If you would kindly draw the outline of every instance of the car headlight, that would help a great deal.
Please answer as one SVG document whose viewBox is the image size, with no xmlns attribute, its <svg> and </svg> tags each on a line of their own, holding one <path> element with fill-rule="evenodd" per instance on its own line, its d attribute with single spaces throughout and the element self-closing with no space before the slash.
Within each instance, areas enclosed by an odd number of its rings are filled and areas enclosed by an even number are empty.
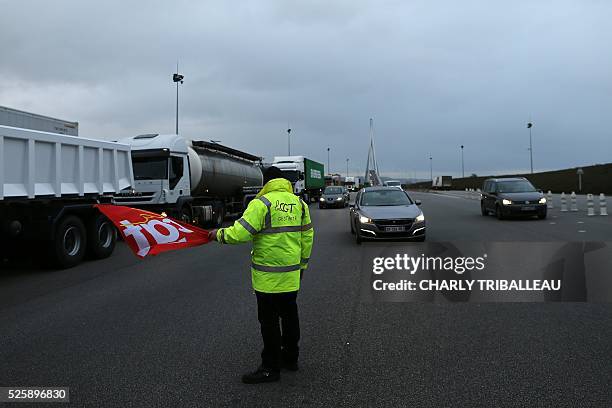
<svg viewBox="0 0 612 408">
<path fill-rule="evenodd" d="M 335 199 L 337 200 L 335 201 L 339 201 L 343 200 L 343 197 L 339 197 Z"/>
<path fill-rule="evenodd" d="M 422 222 L 425 221 L 425 218 L 423 213 L 422 213 L 418 215 L 415 220 L 418 222 Z"/>
<path fill-rule="evenodd" d="M 539 204 L 546 204 L 547 201 L 545 197 L 543 197 L 539 200 Z"/>
<path fill-rule="evenodd" d="M 363 223 L 371 223 L 372 220 L 369 218 L 362 215 L 360 215 L 359 218 L 360 222 Z"/>
<path fill-rule="evenodd" d="M 320 197 L 320 201 L 322 202 L 326 200 L 325 199 L 324 197 Z"/>
<path fill-rule="evenodd" d="M 503 205 L 511 205 L 512 203 L 512 201 L 505 199 L 503 199 L 502 202 Z"/>
</svg>

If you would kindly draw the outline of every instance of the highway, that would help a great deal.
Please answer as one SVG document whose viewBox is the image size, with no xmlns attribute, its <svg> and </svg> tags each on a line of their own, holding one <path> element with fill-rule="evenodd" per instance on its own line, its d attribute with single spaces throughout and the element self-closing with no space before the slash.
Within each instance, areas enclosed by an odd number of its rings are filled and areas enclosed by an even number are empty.
<svg viewBox="0 0 612 408">
<path fill-rule="evenodd" d="M 372 244 L 356 245 L 349 231 L 347 209 L 323 210 L 310 206 L 316 233 L 313 255 L 299 297 L 302 332 L 301 370 L 296 373 L 283 372 L 281 382 L 254 386 L 241 384 L 240 375 L 257 367 L 261 343 L 249 273 L 249 246 L 233 247 L 216 244 L 163 254 L 140 262 L 122 242 L 111 258 L 60 271 L 43 270 L 27 259 L 4 262 L 0 271 L 0 386 L 69 386 L 71 401 L 75 406 L 466 406 L 612 406 L 612 305 L 604 303 L 367 303 L 360 294 L 361 256 Z M 428 241 L 527 241 L 612 240 L 612 217 L 595 217 L 552 210 L 548 219 L 499 221 L 492 217 L 481 217 L 478 201 L 444 195 L 415 192 L 428 221 Z"/>
</svg>

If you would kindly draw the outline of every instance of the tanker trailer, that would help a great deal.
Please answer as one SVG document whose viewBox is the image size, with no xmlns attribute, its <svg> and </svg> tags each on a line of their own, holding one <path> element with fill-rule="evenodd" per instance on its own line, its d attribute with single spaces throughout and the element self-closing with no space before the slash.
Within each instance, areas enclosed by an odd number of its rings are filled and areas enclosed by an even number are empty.
<svg viewBox="0 0 612 408">
<path fill-rule="evenodd" d="M 114 197 L 114 204 L 141 208 L 156 212 L 163 212 L 178 219 L 203 226 L 220 225 L 226 215 L 241 213 L 261 188 L 263 180 L 260 157 L 212 142 L 186 140 L 177 135 L 145 134 L 122 140 L 132 146 L 132 162 L 134 170 L 135 187 L 123 191 Z"/>
</svg>

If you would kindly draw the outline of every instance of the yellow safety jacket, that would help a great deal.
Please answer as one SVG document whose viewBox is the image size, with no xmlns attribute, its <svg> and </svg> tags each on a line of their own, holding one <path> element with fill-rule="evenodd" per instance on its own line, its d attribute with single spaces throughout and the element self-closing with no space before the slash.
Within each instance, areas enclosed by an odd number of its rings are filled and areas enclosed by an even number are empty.
<svg viewBox="0 0 612 408">
<path fill-rule="evenodd" d="M 243 215 L 230 227 L 218 229 L 216 240 L 224 244 L 239 244 L 253 240 L 251 272 L 253 288 L 257 291 L 267 293 L 280 293 L 300 290 L 300 270 L 307 268 L 312 249 L 314 233 L 307 204 L 293 193 L 292 185 L 288 180 L 281 178 L 269 180 L 249 204 Z"/>
</svg>

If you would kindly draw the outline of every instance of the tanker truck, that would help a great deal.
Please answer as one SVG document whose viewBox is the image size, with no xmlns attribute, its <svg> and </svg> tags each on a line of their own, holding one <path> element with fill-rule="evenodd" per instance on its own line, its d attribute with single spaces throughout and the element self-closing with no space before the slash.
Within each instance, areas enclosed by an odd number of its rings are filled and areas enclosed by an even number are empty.
<svg viewBox="0 0 612 408">
<path fill-rule="evenodd" d="M 124 190 L 114 196 L 113 204 L 146 209 L 202 226 L 220 226 L 226 215 L 241 213 L 262 187 L 263 181 L 260 157 L 212 142 L 187 140 L 178 135 L 146 134 L 124 139 L 120 142 L 130 145 L 134 179 L 134 186 Z"/>
</svg>

